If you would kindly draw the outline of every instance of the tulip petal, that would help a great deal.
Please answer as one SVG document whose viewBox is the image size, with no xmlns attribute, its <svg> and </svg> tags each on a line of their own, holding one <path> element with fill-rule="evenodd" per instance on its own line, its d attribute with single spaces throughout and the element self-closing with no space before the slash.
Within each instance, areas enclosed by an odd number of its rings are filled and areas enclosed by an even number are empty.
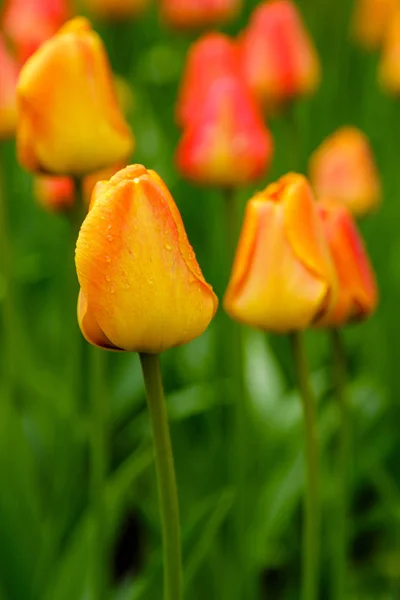
<svg viewBox="0 0 400 600">
<path fill-rule="evenodd" d="M 325 278 L 331 275 L 333 269 L 324 239 L 311 189 L 305 177 L 290 174 L 280 180 L 285 187 L 283 202 L 285 214 L 285 229 L 288 240 L 299 260 L 318 276 Z"/>
<path fill-rule="evenodd" d="M 310 270 L 307 265 L 298 259 L 285 233 L 285 213 L 281 204 L 268 201 L 261 201 L 257 198 L 249 203 L 245 220 L 250 220 L 244 232 L 244 239 L 239 246 L 238 253 L 244 251 L 243 257 L 236 258 L 237 274 L 230 284 L 224 301 L 224 305 L 228 313 L 235 319 L 253 326 L 280 333 L 306 328 L 312 323 L 325 301 L 328 291 L 328 283 Z"/>
<path fill-rule="evenodd" d="M 83 335 L 88 342 L 100 348 L 110 350 L 121 351 L 121 349 L 112 344 L 100 327 L 88 305 L 86 298 L 80 289 L 78 300 L 77 314 L 78 318 L 78 322 Z"/>
<path fill-rule="evenodd" d="M 192 262 L 193 252 L 187 240 L 180 232 L 180 224 L 176 222 L 164 189 L 153 176 L 137 170 L 140 175 L 135 177 L 131 168 L 131 176 L 118 174 L 111 179 L 108 185 L 97 186 L 94 191 L 95 201 L 81 229 L 77 244 L 76 259 L 78 276 L 83 292 L 87 298 L 96 321 L 114 345 L 127 350 L 157 353 L 167 348 L 185 343 L 203 332 L 215 313 L 217 301 L 213 291 L 204 280 L 199 269 L 194 269 Z"/>
</svg>

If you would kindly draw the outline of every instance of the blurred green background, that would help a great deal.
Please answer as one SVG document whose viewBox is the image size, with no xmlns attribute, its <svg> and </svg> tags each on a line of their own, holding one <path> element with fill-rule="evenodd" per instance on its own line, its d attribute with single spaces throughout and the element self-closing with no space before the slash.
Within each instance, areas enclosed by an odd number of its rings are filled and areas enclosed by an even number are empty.
<svg viewBox="0 0 400 600">
<path fill-rule="evenodd" d="M 1 370 L 11 372 L 16 390 L 13 405 L 1 401 L 3 377 L 0 381 L 0 600 L 81 600 L 91 598 L 89 573 L 94 541 L 89 496 L 89 448 L 90 412 L 87 377 L 82 377 L 80 395 L 72 394 L 68 371 L 79 332 L 75 320 L 76 283 L 73 261 L 73 239 L 67 219 L 46 213 L 33 201 L 31 177 L 16 164 L 14 142 L 5 142 L 1 148 L 3 186 L 7 195 L 12 247 L 12 268 L 17 319 L 14 324 L 13 353 L 0 342 Z M 238 493 L 232 457 L 232 384 L 229 367 L 217 363 L 217 349 L 222 345 L 216 334 L 223 310 L 203 337 L 162 357 L 180 497 L 187 599 L 235 600 L 243 569 L 249 570 L 253 593 L 248 599 L 298 599 L 301 561 L 301 499 L 303 476 L 303 443 L 301 409 L 295 388 L 287 341 L 246 329 L 244 366 L 248 385 L 246 431 L 247 486 L 239 492 L 244 499 L 245 531 L 241 547 L 247 566 L 238 563 L 231 533 Z M 378 312 L 368 323 L 346 329 L 349 364 L 354 450 L 348 458 L 351 472 L 351 513 L 349 521 L 349 599 L 400 599 L 400 418 L 399 395 L 400 361 L 400 234 L 400 171 L 399 167 L 400 105 L 380 90 L 377 81 L 378 55 L 364 53 L 349 41 L 350 0 L 305 0 L 298 2 L 321 55 L 323 82 L 315 98 L 298 102 L 294 111 L 301 147 L 301 170 L 306 171 L 309 154 L 327 135 L 342 124 L 355 124 L 369 135 L 382 177 L 385 200 L 379 213 L 360 223 L 377 273 L 381 299 Z M 196 188 L 183 181 L 174 167 L 173 154 L 180 134 L 174 124 L 174 106 L 186 51 L 195 36 L 170 32 L 161 26 L 154 6 L 142 19 L 121 23 L 93 23 L 104 39 L 115 72 L 127 78 L 133 87 L 135 105 L 130 118 L 137 144 L 134 160 L 158 171 L 169 187 L 181 211 L 190 238 L 207 280 L 212 283 L 221 299 L 227 281 L 223 263 L 225 236 L 223 203 L 217 191 Z M 114 600 L 160 600 L 162 585 L 161 540 L 149 425 L 138 356 L 107 354 L 107 414 L 109 449 L 107 484 L 107 528 Z M 310 332 L 307 337 L 313 382 L 318 395 L 319 430 L 322 452 L 323 531 L 322 536 L 322 599 L 331 598 L 332 581 L 331 570 L 335 531 L 331 517 L 337 492 L 334 471 L 338 413 L 331 387 L 329 346 L 324 332 Z M 283 118 L 270 119 L 276 150 L 272 169 L 257 186 L 240 191 L 242 205 L 255 189 L 297 167 L 290 129 Z M 245 0 L 241 17 L 224 30 L 235 35 L 243 28 L 256 1 Z M 0 280 L 0 302 L 6 292 Z"/>
</svg>

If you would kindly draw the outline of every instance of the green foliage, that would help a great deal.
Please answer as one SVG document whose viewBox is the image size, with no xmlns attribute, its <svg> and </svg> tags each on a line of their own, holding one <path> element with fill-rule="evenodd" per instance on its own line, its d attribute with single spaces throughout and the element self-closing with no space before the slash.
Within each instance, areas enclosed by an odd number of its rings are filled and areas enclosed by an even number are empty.
<svg viewBox="0 0 400 600">
<path fill-rule="evenodd" d="M 94 541 L 89 491 L 88 437 L 90 418 L 85 377 L 81 381 L 82 394 L 75 398 L 65 371 L 72 337 L 80 335 L 75 322 L 76 289 L 70 290 L 72 256 L 70 227 L 61 217 L 44 214 L 32 199 L 31 178 L 16 165 L 14 143 L 2 147 L 4 186 L 8 197 L 17 316 L 12 357 L 17 398 L 9 405 L 0 379 L 0 600 L 81 600 L 91 597 L 89 572 Z M 305 171 L 309 154 L 335 127 L 351 122 L 369 134 L 383 178 L 384 203 L 380 212 L 361 224 L 378 276 L 381 298 L 379 312 L 370 322 L 346 331 L 350 368 L 350 395 L 355 443 L 352 457 L 349 599 L 382 600 L 399 598 L 400 586 L 399 362 L 400 358 L 400 248 L 397 227 L 400 210 L 398 143 L 400 136 L 400 107 L 380 91 L 376 79 L 377 57 L 364 54 L 348 42 L 350 3 L 346 0 L 303 0 L 300 4 L 320 51 L 324 73 L 320 92 L 313 99 L 299 102 L 295 114 L 301 142 L 301 169 Z M 232 512 L 238 493 L 232 468 L 232 385 L 216 363 L 217 331 L 222 317 L 220 313 L 205 336 L 189 345 L 166 353 L 163 362 L 181 505 L 187 599 L 232 599 L 242 574 L 232 546 Z M 287 343 L 248 330 L 245 340 L 245 364 L 248 389 L 246 463 L 250 472 L 244 495 L 246 521 L 244 543 L 253 593 L 250 599 L 298 599 L 300 558 L 301 497 L 303 481 L 303 432 L 299 399 L 295 393 Z M 135 160 L 159 171 L 177 201 L 203 271 L 221 297 L 226 283 L 220 270 L 223 218 L 221 199 L 215 191 L 194 188 L 180 179 L 172 160 L 179 133 L 174 124 L 174 104 L 185 53 L 192 39 L 161 29 L 154 8 L 141 22 L 99 25 L 116 72 L 130 79 L 136 104 L 130 120 L 137 140 Z M 114 570 L 112 586 L 114 600 L 159 600 L 162 582 L 161 543 L 154 470 L 144 393 L 137 356 L 107 355 L 107 366 L 110 457 L 106 488 L 109 561 Z M 322 480 L 324 509 L 323 554 L 323 598 L 330 598 L 331 514 L 336 492 L 332 471 L 334 442 L 338 419 L 330 381 L 328 347 L 322 331 L 307 336 L 314 385 L 318 395 L 319 432 L 323 451 Z M 283 118 L 271 122 L 277 154 L 268 180 L 294 168 L 292 141 Z M 241 30 L 255 2 L 247 1 L 243 16 L 229 28 L 233 34 Z M 243 203 L 251 195 L 252 188 L 241 191 Z"/>
</svg>

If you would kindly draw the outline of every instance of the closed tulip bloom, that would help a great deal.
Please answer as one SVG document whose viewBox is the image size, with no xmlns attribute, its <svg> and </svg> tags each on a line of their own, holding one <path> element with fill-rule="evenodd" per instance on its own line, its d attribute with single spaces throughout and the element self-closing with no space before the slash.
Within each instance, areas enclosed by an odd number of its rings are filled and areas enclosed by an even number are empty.
<svg viewBox="0 0 400 600">
<path fill-rule="evenodd" d="M 374 273 L 360 234 L 349 211 L 341 204 L 331 200 L 324 199 L 317 204 L 322 223 L 324 234 L 327 241 L 338 279 L 338 295 L 332 310 L 322 317 L 319 325 L 331 327 L 338 327 L 350 322 L 364 319 L 368 317 L 375 311 L 378 298 L 377 288 Z"/>
<path fill-rule="evenodd" d="M 184 131 L 177 150 L 176 160 L 178 168 L 184 177 L 197 183 L 221 187 L 234 187 L 246 184 L 262 176 L 270 164 L 272 153 L 272 138 L 265 125 L 259 110 L 242 81 L 234 77 L 226 77 L 214 82 L 197 114 Z"/>
<path fill-rule="evenodd" d="M 399 0 L 357 0 L 356 2 L 352 25 L 353 38 L 366 50 L 374 50 L 380 47 L 385 37 L 387 30 L 396 10 L 400 5 Z"/>
<path fill-rule="evenodd" d="M 329 311 L 335 302 L 336 288 L 336 279 L 311 189 L 307 179 L 301 175 L 290 173 L 254 196 L 248 203 L 230 280 L 224 300 L 225 311 L 234 319 L 245 324 L 268 331 L 280 333 L 306 329 L 318 320 L 322 312 Z"/>
<path fill-rule="evenodd" d="M 400 7 L 391 20 L 384 40 L 379 68 L 379 77 L 382 88 L 388 93 L 397 97 L 400 96 Z"/>
<path fill-rule="evenodd" d="M 17 50 L 19 60 L 23 63 L 39 48 L 41 44 L 53 36 L 69 17 L 70 13 L 69 2 L 66 0 L 8 0 L 5 5 L 2 21 L 1 20 L 2 29 L 13 42 Z"/>
<path fill-rule="evenodd" d="M 102 18 L 114 20 L 126 19 L 126 18 L 139 16 L 146 10 L 150 3 L 150 0 L 85 0 L 84 3 L 93 15 Z"/>
<path fill-rule="evenodd" d="M 89 22 L 83 18 L 76 18 L 65 25 L 56 36 L 42 45 L 23 67 L 17 88 L 19 115 L 17 134 L 18 159 L 27 170 L 51 174 L 81 176 L 117 163 L 126 161 L 133 149 L 133 137 L 118 107 L 111 73 L 106 53 L 100 38 L 91 28 Z"/>
<path fill-rule="evenodd" d="M 16 88 L 18 77 L 18 68 L 15 60 L 6 46 L 4 38 L 0 35 L 0 70 L 1 74 L 0 91 L 0 140 L 13 136 L 15 134 L 17 115 Z"/>
<path fill-rule="evenodd" d="M 313 43 L 306 30 L 295 4 L 289 0 L 270 0 L 259 5 L 253 13 L 248 26 L 242 35 L 241 42 L 243 69 L 249 85 L 258 99 L 271 109 L 275 109 L 282 105 L 296 98 L 313 94 L 319 85 L 320 77 L 320 66 L 318 56 Z"/>
<path fill-rule="evenodd" d="M 179 29 L 186 29 L 201 28 L 221 24 L 231 20 L 239 14 L 243 0 L 160 0 L 162 20 L 169 26 Z"/>
<path fill-rule="evenodd" d="M 104 348 L 151 353 L 158 353 L 168 348 L 189 342 L 205 331 L 217 309 L 217 299 L 211 287 L 204 279 L 187 236 L 178 210 L 165 184 L 156 173 L 140 165 L 134 165 L 121 170 L 108 181 L 98 183 L 93 193 L 90 211 L 81 228 L 76 247 L 76 267 L 81 290 L 78 305 L 78 318 L 83 335 L 90 343 Z"/>
<path fill-rule="evenodd" d="M 204 101 L 212 84 L 218 79 L 227 75 L 239 76 L 239 56 L 237 44 L 232 39 L 225 35 L 217 32 L 213 32 L 204 35 L 192 45 L 188 53 L 187 59 L 179 92 L 176 110 L 176 120 L 181 127 L 185 127 L 196 116 Z"/>
<path fill-rule="evenodd" d="M 381 187 L 376 165 L 368 139 L 361 131 L 354 127 L 342 127 L 326 139 L 312 155 L 309 164 L 309 170 L 311 182 L 318 196 L 329 197 L 346 205 L 353 215 L 360 216 L 367 214 L 379 206 L 381 199 Z"/>
<path fill-rule="evenodd" d="M 50 212 L 68 212 L 73 206 L 75 202 L 75 189 L 73 179 L 68 177 L 48 176 L 41 175 L 35 177 L 33 186 L 34 196 L 39 205 Z"/>
</svg>

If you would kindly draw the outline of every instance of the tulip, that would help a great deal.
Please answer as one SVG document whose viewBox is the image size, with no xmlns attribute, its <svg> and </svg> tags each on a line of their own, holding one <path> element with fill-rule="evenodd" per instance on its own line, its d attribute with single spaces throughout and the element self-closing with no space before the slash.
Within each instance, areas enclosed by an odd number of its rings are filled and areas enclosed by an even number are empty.
<svg viewBox="0 0 400 600">
<path fill-rule="evenodd" d="M 381 187 L 373 155 L 368 139 L 361 131 L 354 127 L 342 127 L 326 139 L 310 158 L 309 169 L 311 182 L 316 192 L 319 197 L 328 197 L 345 204 L 354 216 L 362 216 L 377 208 L 381 200 Z"/>
<path fill-rule="evenodd" d="M 257 194 L 249 201 L 228 287 L 224 300 L 225 311 L 235 320 L 260 329 L 280 333 L 306 329 L 318 320 L 322 312 L 328 312 L 335 302 L 336 290 L 336 279 L 309 183 L 303 175 L 290 173 Z"/>
<path fill-rule="evenodd" d="M 336 302 L 331 311 L 322 317 L 319 325 L 331 327 L 338 327 L 350 322 L 365 319 L 373 313 L 377 304 L 377 288 L 374 273 L 367 254 L 360 234 L 348 210 L 341 204 L 331 200 L 324 199 L 317 203 L 319 214 L 321 218 L 324 234 L 327 241 L 338 279 L 338 293 Z"/>
<path fill-rule="evenodd" d="M 400 74 L 399 70 L 400 42 L 399 38 L 400 34 L 400 6 L 392 18 L 384 40 L 379 68 L 379 77 L 382 88 L 388 93 L 398 97 L 400 94 Z"/>
<path fill-rule="evenodd" d="M 141 15 L 146 10 L 150 3 L 150 0 L 85 0 L 85 4 L 92 14 L 101 18 L 114 20 L 126 19 L 130 17 L 135 17 Z"/>
<path fill-rule="evenodd" d="M 399 0 L 357 0 L 353 17 L 352 28 L 353 37 L 361 46 L 367 50 L 374 50 L 380 47 L 385 37 L 387 30 L 396 10 L 400 5 Z"/>
<path fill-rule="evenodd" d="M 75 189 L 73 179 L 67 177 L 45 176 L 37 176 L 34 180 L 34 195 L 40 206 L 51 212 L 68 212 L 73 206 L 75 202 Z"/>
<path fill-rule="evenodd" d="M 318 56 L 312 41 L 307 32 L 295 4 L 289 0 L 270 0 L 259 5 L 252 14 L 248 27 L 241 36 L 241 49 L 243 68 L 246 79 L 255 96 L 270 109 L 274 110 L 280 106 L 299 97 L 311 95 L 316 91 L 320 80 L 320 68 Z"/>
<path fill-rule="evenodd" d="M 192 45 L 189 51 L 179 93 L 176 111 L 176 120 L 181 127 L 185 127 L 196 116 L 204 101 L 212 84 L 220 78 L 228 75 L 239 76 L 239 55 L 236 43 L 229 37 L 220 33 L 215 32 L 204 35 Z"/>
<path fill-rule="evenodd" d="M 1 23 L 3 31 L 14 43 L 18 53 L 18 58 L 22 64 L 40 47 L 42 43 L 51 38 L 69 17 L 70 13 L 69 4 L 68 0 L 8 0 L 5 5 L 3 16 Z"/>
<path fill-rule="evenodd" d="M 183 29 L 202 28 L 225 23 L 236 17 L 240 11 L 243 0 L 160 0 L 162 19 L 167 25 L 178 29 Z"/>
<path fill-rule="evenodd" d="M 177 165 L 183 176 L 195 182 L 208 185 L 230 188 L 249 183 L 263 175 L 270 163 L 272 152 L 272 138 L 264 123 L 258 108 L 242 82 L 235 77 L 224 77 L 214 82 L 196 116 L 186 128 L 179 144 L 176 157 Z"/>
<path fill-rule="evenodd" d="M 189 342 L 204 332 L 216 312 L 217 299 L 210 285 L 206 283 L 189 242 L 178 210 L 165 184 L 156 173 L 140 165 L 132 165 L 120 171 L 108 181 L 98 183 L 93 192 L 90 211 L 81 228 L 76 249 L 76 267 L 81 290 L 78 305 L 78 319 L 83 334 L 90 343 L 104 348 L 155 354 L 168 348 Z"/>
<path fill-rule="evenodd" d="M 133 146 L 132 135 L 118 107 L 110 69 L 104 47 L 98 35 L 92 30 L 88 21 L 83 18 L 76 18 L 66 24 L 56 36 L 41 46 L 23 67 L 17 88 L 19 115 L 17 134 L 18 157 L 22 165 L 29 171 L 81 177 L 86 174 L 120 162 L 125 162 L 131 153 Z"/>
<path fill-rule="evenodd" d="M 16 128 L 17 114 L 16 88 L 18 77 L 18 67 L 13 57 L 9 52 L 6 46 L 4 38 L 0 35 L 0 67 L 1 73 L 0 96 L 0 140 L 13 136 Z"/>
</svg>

